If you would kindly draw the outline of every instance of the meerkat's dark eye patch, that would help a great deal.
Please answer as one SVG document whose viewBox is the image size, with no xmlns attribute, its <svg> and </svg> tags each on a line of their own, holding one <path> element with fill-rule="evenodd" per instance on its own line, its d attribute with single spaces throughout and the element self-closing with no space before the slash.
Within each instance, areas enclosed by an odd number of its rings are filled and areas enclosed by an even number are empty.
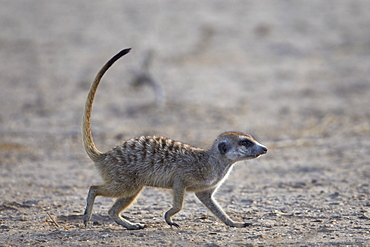
<svg viewBox="0 0 370 247">
<path fill-rule="evenodd" d="M 247 139 L 243 139 L 245 140 L 241 140 L 239 143 L 239 145 L 244 146 L 247 148 L 248 148 L 254 145 L 254 142 L 251 141 Z"/>
<path fill-rule="evenodd" d="M 229 145 L 225 142 L 222 142 L 218 144 L 218 147 L 219 151 L 222 155 L 226 154 L 229 150 L 230 149 Z"/>
</svg>

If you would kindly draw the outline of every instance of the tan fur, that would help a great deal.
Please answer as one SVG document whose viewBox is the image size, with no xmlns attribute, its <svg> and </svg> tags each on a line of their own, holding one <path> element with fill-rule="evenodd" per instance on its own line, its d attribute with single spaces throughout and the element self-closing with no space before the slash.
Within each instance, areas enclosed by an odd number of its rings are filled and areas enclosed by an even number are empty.
<svg viewBox="0 0 370 247">
<path fill-rule="evenodd" d="M 100 152 L 96 147 L 92 138 L 90 122 L 93 100 L 101 78 L 111 65 L 122 56 L 128 53 L 130 49 L 124 49 L 103 66 L 97 75 L 91 87 L 86 101 L 83 122 L 83 141 L 86 152 L 98 168 L 105 184 L 90 187 L 84 218 L 85 226 L 91 218 L 93 204 L 96 196 L 114 197 L 118 198 L 109 211 L 109 215 L 119 224 L 130 230 L 141 229 L 146 227 L 142 224 L 135 224 L 121 217 L 120 213 L 132 203 L 140 193 L 144 186 L 149 186 L 173 189 L 173 207 L 165 213 L 165 220 L 170 226 L 179 226 L 172 221 L 171 217 L 182 209 L 185 191 L 193 191 L 202 203 L 222 221 L 228 226 L 237 227 L 246 227 L 248 223 L 235 222 L 229 218 L 213 198 L 213 194 L 226 178 L 234 163 L 238 161 L 256 158 L 267 152 L 267 148 L 260 144 L 250 136 L 239 132 L 227 132 L 220 134 L 210 147 L 205 150 L 163 137 L 149 136 L 143 136 L 125 141 L 120 145 L 105 153 Z"/>
</svg>

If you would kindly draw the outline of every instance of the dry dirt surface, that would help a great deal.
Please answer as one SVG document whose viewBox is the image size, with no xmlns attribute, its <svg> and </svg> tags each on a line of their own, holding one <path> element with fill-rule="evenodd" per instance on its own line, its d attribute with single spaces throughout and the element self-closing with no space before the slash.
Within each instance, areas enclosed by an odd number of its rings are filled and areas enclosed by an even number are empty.
<svg viewBox="0 0 370 247">
<path fill-rule="evenodd" d="M 1 1 L 0 21 L 0 246 L 307 246 L 370 246 L 370 0 L 255 1 L 149 1 L 139 0 L 117 1 L 73 0 L 57 1 Z M 158 188 L 146 188 L 136 202 L 123 215 L 148 227 L 142 230 L 129 231 L 114 223 L 107 213 L 115 199 L 98 197 L 94 206 L 93 219 L 86 229 L 81 219 L 89 186 L 101 182 L 99 175 L 82 148 L 80 132 L 83 106 L 92 79 L 103 64 L 118 51 L 131 46 L 132 51 L 112 67 L 103 79 L 94 105 L 92 127 L 97 148 L 105 152 L 123 140 L 142 135 L 160 135 L 201 147 L 206 148 L 220 132 L 236 130 L 251 134 L 270 149 L 268 154 L 256 160 L 236 164 L 230 176 L 218 191 L 216 198 L 232 219 L 253 223 L 249 227 L 240 229 L 227 227 L 219 221 L 190 193 L 186 194 L 185 207 L 174 218 L 181 228 L 171 228 L 164 222 L 163 215 L 171 206 L 171 191 Z M 133 84 L 150 51 L 152 55 L 149 71 L 151 78 L 161 85 L 156 92 L 148 85 L 137 86 Z"/>
</svg>

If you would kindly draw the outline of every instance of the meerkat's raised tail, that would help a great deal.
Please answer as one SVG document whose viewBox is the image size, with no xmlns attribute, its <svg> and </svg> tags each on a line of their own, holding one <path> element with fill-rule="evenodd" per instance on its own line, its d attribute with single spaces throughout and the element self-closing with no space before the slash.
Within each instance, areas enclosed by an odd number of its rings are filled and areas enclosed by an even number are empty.
<svg viewBox="0 0 370 247">
<path fill-rule="evenodd" d="M 102 77 L 109 68 L 119 59 L 126 54 L 132 49 L 128 48 L 121 51 L 109 60 L 100 70 L 96 76 L 91 86 L 85 105 L 82 128 L 83 144 L 86 152 L 92 161 L 96 162 L 101 161 L 104 156 L 101 152 L 97 149 L 93 140 L 91 129 L 91 115 L 93 102 L 97 89 Z"/>
</svg>

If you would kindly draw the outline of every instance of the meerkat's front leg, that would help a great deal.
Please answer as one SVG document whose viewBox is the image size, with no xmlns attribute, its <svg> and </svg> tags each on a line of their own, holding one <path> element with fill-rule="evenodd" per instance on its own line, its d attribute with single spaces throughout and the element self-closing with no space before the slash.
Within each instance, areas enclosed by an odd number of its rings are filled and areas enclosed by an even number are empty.
<svg viewBox="0 0 370 247">
<path fill-rule="evenodd" d="M 250 223 L 236 222 L 233 221 L 222 209 L 214 199 L 213 196 L 214 191 L 215 192 L 216 188 L 213 189 L 199 192 L 195 193 L 198 199 L 216 216 L 223 222 L 227 225 L 233 227 L 240 227 L 238 228 L 245 227 L 251 225 Z"/>
<path fill-rule="evenodd" d="M 172 226 L 179 227 L 179 225 L 173 222 L 171 218 L 174 214 L 178 213 L 182 208 L 183 206 L 184 198 L 186 190 L 185 186 L 184 186 L 180 180 L 178 180 L 174 182 L 173 193 L 173 205 L 171 209 L 166 212 L 165 216 L 165 220 L 168 225 Z"/>
</svg>

